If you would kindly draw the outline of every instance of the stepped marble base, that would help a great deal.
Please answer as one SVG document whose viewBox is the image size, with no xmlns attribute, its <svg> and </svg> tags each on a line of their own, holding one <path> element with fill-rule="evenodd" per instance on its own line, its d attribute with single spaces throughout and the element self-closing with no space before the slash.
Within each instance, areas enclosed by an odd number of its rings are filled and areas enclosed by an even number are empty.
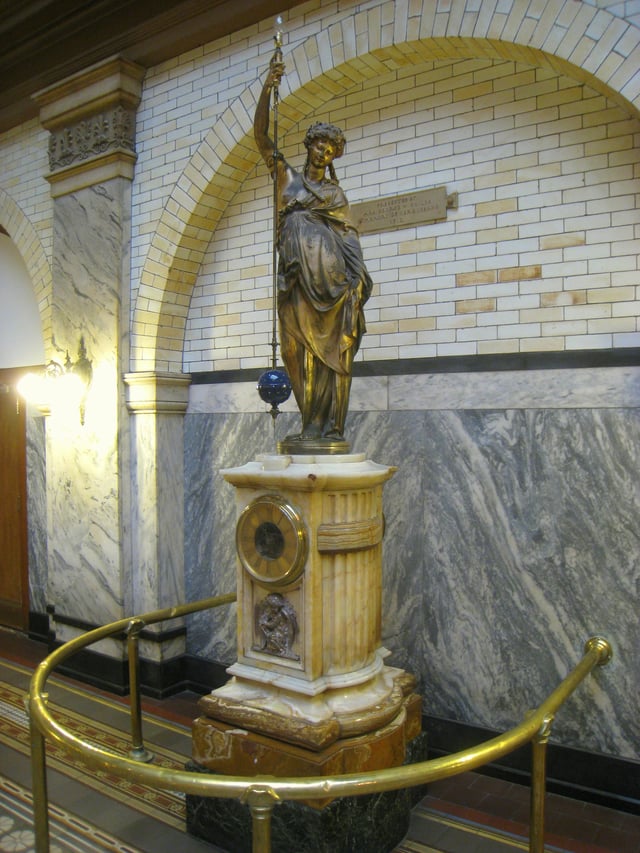
<svg viewBox="0 0 640 853">
<path fill-rule="evenodd" d="M 205 716 L 194 720 L 192 735 L 192 757 L 196 764 L 206 770 L 227 775 L 291 777 L 336 775 L 371 771 L 401 765 L 405 760 L 407 744 L 415 739 L 421 732 L 421 697 L 413 693 L 405 699 L 400 710 L 391 722 L 377 730 L 364 735 L 342 739 L 321 750 L 311 750 L 262 734 L 245 730 Z M 309 806 L 324 807 L 330 800 L 310 801 Z"/>
<path fill-rule="evenodd" d="M 379 673 L 364 683 L 326 690 L 318 695 L 305 696 L 282 688 L 275 684 L 265 684 L 234 677 L 226 685 L 199 699 L 199 707 L 207 717 L 267 735 L 314 750 L 321 750 L 340 739 L 354 737 L 379 729 L 395 719 L 415 687 L 415 678 L 402 670 L 384 665 Z"/>
</svg>

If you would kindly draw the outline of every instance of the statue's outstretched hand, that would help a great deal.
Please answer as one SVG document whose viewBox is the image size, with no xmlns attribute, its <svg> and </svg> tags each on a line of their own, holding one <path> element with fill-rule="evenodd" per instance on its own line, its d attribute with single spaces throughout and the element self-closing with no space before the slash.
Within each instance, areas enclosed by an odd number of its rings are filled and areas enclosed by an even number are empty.
<svg viewBox="0 0 640 853">
<path fill-rule="evenodd" d="M 285 66 L 282 61 L 272 57 L 270 63 L 266 81 L 266 85 L 273 87 L 275 86 L 279 86 L 283 75 L 285 71 Z"/>
</svg>

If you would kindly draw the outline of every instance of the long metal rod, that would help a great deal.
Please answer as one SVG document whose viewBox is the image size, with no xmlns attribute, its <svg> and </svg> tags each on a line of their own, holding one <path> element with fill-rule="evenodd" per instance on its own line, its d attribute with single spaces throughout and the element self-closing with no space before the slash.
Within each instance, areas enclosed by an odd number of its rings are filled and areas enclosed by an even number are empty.
<svg viewBox="0 0 640 853">
<path fill-rule="evenodd" d="M 198 796 L 245 798 L 258 786 L 262 786 L 262 794 L 275 803 L 278 799 L 305 800 L 317 798 L 322 799 L 380 792 L 419 785 L 475 769 L 498 759 L 532 740 L 540 730 L 545 720 L 550 719 L 586 676 L 597 666 L 608 663 L 612 655 L 610 643 L 602 637 L 593 637 L 587 642 L 582 659 L 545 701 L 521 723 L 509 731 L 479 745 L 445 757 L 396 768 L 330 777 L 269 778 L 209 775 L 165 768 L 158 768 L 110 753 L 79 738 L 59 724 L 48 712 L 43 693 L 46 681 L 53 668 L 83 647 L 107 636 L 122 632 L 130 622 L 128 618 L 94 630 L 69 642 L 58 649 L 38 666 L 31 680 L 30 693 L 30 707 L 33 723 L 43 733 L 81 758 L 87 766 L 100 768 L 153 787 L 180 791 Z M 149 624 L 235 601 L 235 593 L 169 609 L 145 614 L 138 618 Z"/>
<path fill-rule="evenodd" d="M 547 747 L 550 735 L 553 718 L 549 717 L 544 720 L 540 729 L 532 741 L 532 771 L 530 801 L 530 830 L 529 849 L 530 853 L 544 853 L 545 817 L 546 782 L 546 769 Z"/>
<path fill-rule="evenodd" d="M 31 701 L 28 705 L 31 751 L 32 788 L 34 822 L 35 844 L 36 853 L 48 853 L 49 847 L 48 794 L 47 789 L 46 758 L 46 745 L 44 735 L 37 725 L 31 711 Z M 41 701 L 46 703 L 46 696 L 42 696 Z"/>
<path fill-rule="evenodd" d="M 278 179 L 279 142 L 278 127 L 279 105 L 279 84 L 277 83 L 273 86 L 272 95 L 273 123 L 273 212 L 272 235 L 272 339 L 271 343 L 272 353 L 272 367 L 275 371 L 277 364 L 277 348 L 278 344 L 277 327 L 277 285 L 278 275 L 277 271 L 278 257 L 277 245 L 278 239 L 278 218 L 279 214 Z M 272 62 L 282 62 L 282 29 L 277 29 L 274 37 L 275 47 Z"/>
<path fill-rule="evenodd" d="M 141 695 L 140 688 L 139 639 L 140 633 L 146 624 L 140 619 L 132 619 L 127 630 L 127 641 L 129 673 L 131 744 L 130 756 L 135 760 L 148 762 L 154 758 L 153 754 L 144 747 L 142 730 Z"/>
</svg>

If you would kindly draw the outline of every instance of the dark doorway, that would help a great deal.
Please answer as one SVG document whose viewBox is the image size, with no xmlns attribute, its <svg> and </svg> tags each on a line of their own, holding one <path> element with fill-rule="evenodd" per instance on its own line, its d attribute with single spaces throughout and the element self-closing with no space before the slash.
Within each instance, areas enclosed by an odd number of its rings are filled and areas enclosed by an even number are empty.
<svg viewBox="0 0 640 853">
<path fill-rule="evenodd" d="M 0 624 L 27 631 L 29 602 L 28 581 L 26 464 L 26 437 L 25 404 L 16 391 L 16 382 L 24 370 L 6 369 L 0 371 Z"/>
</svg>

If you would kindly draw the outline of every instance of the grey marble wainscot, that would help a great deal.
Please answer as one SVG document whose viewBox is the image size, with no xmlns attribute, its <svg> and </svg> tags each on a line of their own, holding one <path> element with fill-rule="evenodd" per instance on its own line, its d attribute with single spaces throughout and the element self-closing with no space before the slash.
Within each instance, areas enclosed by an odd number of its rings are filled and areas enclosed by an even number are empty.
<svg viewBox="0 0 640 853">
<path fill-rule="evenodd" d="M 546 697 L 582 654 L 584 642 L 593 634 L 606 635 L 614 647 L 613 663 L 594 672 L 557 716 L 552 739 L 562 744 L 634 759 L 640 737 L 637 710 L 640 634 L 640 492 L 636 467 L 640 440 L 640 371 L 636 368 L 406 376 L 372 380 L 380 406 L 366 411 L 366 379 L 359 383 L 347 426 L 353 449 L 399 470 L 385 487 L 383 642 L 392 652 L 391 662 L 416 674 L 427 714 L 494 729 L 509 728 Z M 234 505 L 229 489 L 218 469 L 240 464 L 273 447 L 271 420 L 264 412 L 197 412 L 186 417 L 186 561 L 189 598 L 228 590 L 234 586 Z M 231 613 L 224 617 L 194 619 L 189 640 L 191 653 L 230 664 L 236 656 Z M 284 415 L 277 432 L 291 430 L 296 416 Z"/>
</svg>

